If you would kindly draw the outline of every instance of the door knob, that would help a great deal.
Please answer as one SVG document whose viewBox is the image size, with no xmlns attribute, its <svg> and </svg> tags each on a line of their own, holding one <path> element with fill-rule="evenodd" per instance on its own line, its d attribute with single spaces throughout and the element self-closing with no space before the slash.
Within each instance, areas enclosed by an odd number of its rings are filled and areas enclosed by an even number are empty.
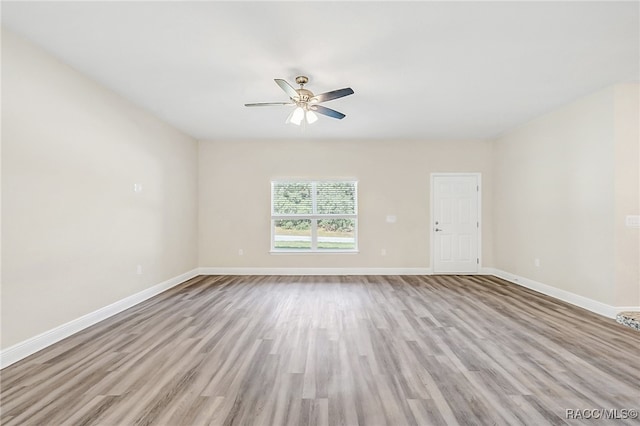
<svg viewBox="0 0 640 426">
<path fill-rule="evenodd" d="M 436 228 L 435 227 L 435 232 L 439 232 L 443 230 L 442 229 Z"/>
</svg>

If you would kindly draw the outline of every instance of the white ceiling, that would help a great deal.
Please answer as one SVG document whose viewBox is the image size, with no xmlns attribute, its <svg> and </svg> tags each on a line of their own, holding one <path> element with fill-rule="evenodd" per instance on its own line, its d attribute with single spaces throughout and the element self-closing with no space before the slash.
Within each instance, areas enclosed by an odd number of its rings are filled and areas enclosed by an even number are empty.
<svg viewBox="0 0 640 426">
<path fill-rule="evenodd" d="M 639 2 L 247 2 L 2 2 L 2 24 L 32 41 L 69 64 L 197 139 L 282 138 L 489 139 L 560 105 L 617 82 L 639 80 Z M 341 121 L 322 116 L 318 122 L 304 130 L 284 123 L 288 107 L 246 108 L 244 102 L 284 101 L 288 98 L 272 80 L 281 77 L 291 82 L 301 73 L 311 78 L 307 88 L 316 93 L 351 86 L 356 94 L 324 104 L 348 115 Z"/>
</svg>

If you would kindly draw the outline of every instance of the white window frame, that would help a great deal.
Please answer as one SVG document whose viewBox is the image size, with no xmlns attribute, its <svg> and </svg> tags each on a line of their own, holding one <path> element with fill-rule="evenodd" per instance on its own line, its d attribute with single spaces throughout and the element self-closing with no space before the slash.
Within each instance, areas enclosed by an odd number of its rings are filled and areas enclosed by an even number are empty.
<svg viewBox="0 0 640 426">
<path fill-rule="evenodd" d="M 271 244 L 270 253 L 274 254 L 291 253 L 297 254 L 350 253 L 358 253 L 358 181 L 354 179 L 319 179 L 315 180 L 301 179 L 275 179 L 271 181 L 271 194 L 270 198 L 271 206 Z M 355 189 L 354 214 L 317 214 L 317 185 L 321 183 L 352 183 Z M 274 185 L 279 184 L 288 184 L 291 183 L 311 183 L 312 205 L 312 214 L 275 214 L 274 209 Z M 352 219 L 355 221 L 354 232 L 354 239 L 355 241 L 353 249 L 318 249 L 318 244 L 317 225 L 318 221 L 325 219 Z M 275 220 L 297 220 L 304 219 L 311 220 L 311 249 L 284 249 L 275 247 Z"/>
</svg>

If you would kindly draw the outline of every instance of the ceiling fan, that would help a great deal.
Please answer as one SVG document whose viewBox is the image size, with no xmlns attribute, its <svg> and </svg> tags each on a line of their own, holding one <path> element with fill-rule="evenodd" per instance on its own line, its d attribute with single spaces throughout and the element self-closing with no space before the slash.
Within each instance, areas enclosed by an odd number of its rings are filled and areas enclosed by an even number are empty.
<svg viewBox="0 0 640 426">
<path fill-rule="evenodd" d="M 275 81 L 290 98 L 290 102 L 248 103 L 244 105 L 248 107 L 265 106 L 296 106 L 285 122 L 300 125 L 304 119 L 310 125 L 318 120 L 317 113 L 341 120 L 346 115 L 334 110 L 318 104 L 320 103 L 336 99 L 353 94 L 355 92 L 350 88 L 344 88 L 316 95 L 303 87 L 310 80 L 305 76 L 297 76 L 295 82 L 300 85 L 300 89 L 296 89 L 283 79 L 275 79 Z"/>
</svg>

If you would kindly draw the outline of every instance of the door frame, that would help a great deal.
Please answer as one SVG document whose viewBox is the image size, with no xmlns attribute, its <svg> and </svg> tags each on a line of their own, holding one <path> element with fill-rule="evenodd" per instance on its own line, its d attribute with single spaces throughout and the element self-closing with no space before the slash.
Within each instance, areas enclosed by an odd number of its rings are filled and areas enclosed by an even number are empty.
<svg viewBox="0 0 640 426">
<path fill-rule="evenodd" d="M 477 255 L 478 261 L 476 273 L 459 273 L 459 275 L 474 275 L 479 274 L 482 269 L 482 218 L 481 214 L 482 208 L 482 176 L 481 172 L 435 172 L 430 174 L 430 215 L 429 219 L 430 233 L 430 267 L 432 274 L 436 274 L 435 268 L 434 247 L 435 236 L 434 213 L 434 177 L 454 177 L 471 176 L 476 177 L 477 181 L 478 189 L 477 217 L 479 222 L 477 238 Z M 452 273 L 439 273 L 445 275 L 455 275 Z"/>
</svg>

